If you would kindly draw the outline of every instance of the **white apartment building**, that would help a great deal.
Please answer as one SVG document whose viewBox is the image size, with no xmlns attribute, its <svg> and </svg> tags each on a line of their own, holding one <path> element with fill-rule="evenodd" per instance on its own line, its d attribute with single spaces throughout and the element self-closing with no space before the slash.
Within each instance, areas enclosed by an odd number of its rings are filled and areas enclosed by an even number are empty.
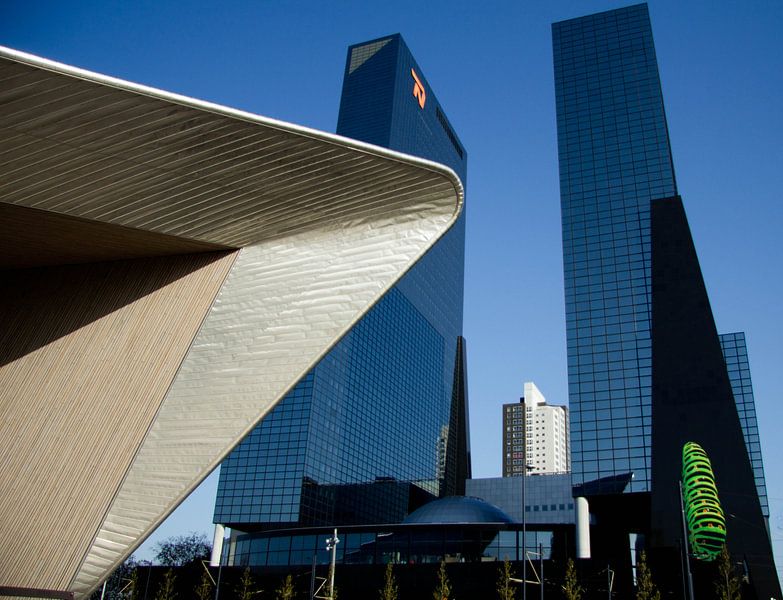
<svg viewBox="0 0 783 600">
<path fill-rule="evenodd" d="M 559 473 L 570 473 L 570 449 L 568 411 L 567 407 L 548 405 L 544 396 L 533 382 L 525 382 L 524 387 L 524 395 L 517 404 L 503 404 L 503 477 L 525 475 L 525 462 L 528 474 Z"/>
</svg>

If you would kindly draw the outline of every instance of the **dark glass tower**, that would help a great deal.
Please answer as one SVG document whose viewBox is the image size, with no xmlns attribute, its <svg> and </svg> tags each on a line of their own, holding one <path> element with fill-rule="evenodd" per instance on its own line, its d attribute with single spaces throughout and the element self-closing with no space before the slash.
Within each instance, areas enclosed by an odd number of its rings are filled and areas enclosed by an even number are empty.
<svg viewBox="0 0 783 600">
<path fill-rule="evenodd" d="M 464 212 L 456 224 L 382 300 L 369 312 L 224 461 L 221 468 L 214 521 L 245 531 L 278 527 L 398 522 L 428 498 L 464 491 L 464 481 L 470 474 L 464 344 L 462 337 L 464 249 Z M 465 181 L 467 155 L 417 63 L 399 34 L 349 47 L 337 133 L 446 164 Z"/>
<path fill-rule="evenodd" d="M 746 340 L 744 332 L 720 334 L 721 347 L 726 364 L 747 451 L 750 459 L 757 491 L 763 515 L 767 521 L 769 517 L 769 509 L 755 404 Z"/>
<path fill-rule="evenodd" d="M 665 591 L 677 597 L 682 593 L 679 552 L 682 536 L 678 486 L 683 443 L 693 440 L 703 446 L 712 460 L 723 508 L 729 519 L 727 541 L 734 560 L 745 560 L 753 593 L 760 598 L 778 597 L 780 592 L 759 496 L 763 489 L 763 471 L 760 463 L 757 432 L 743 380 L 750 373 L 737 368 L 745 344 L 718 336 L 683 205 L 677 192 L 648 8 L 643 4 L 553 24 L 553 34 L 563 234 L 573 481 L 576 495 L 588 497 L 594 518 L 593 555 L 603 567 L 608 563 L 617 568 L 620 587 L 632 588 L 629 534 L 640 534 Z M 709 565 L 696 564 L 697 582 L 711 590 Z"/>
<path fill-rule="evenodd" d="M 574 484 L 631 472 L 635 474 L 626 491 L 649 491 L 651 475 L 651 295 L 650 200 L 672 196 L 677 192 L 651 29 L 646 4 L 553 24 L 553 31 L 564 258 L 572 464 Z"/>
</svg>

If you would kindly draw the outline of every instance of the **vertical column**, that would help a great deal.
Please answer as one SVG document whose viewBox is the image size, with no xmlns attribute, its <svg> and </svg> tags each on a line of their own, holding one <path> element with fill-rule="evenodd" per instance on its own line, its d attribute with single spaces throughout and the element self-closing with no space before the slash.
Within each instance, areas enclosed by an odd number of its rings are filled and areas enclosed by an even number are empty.
<svg viewBox="0 0 783 600">
<path fill-rule="evenodd" d="M 212 550 L 210 561 L 210 566 L 220 566 L 223 545 L 225 532 L 225 527 L 221 524 L 217 523 L 215 526 Z"/>
<path fill-rule="evenodd" d="M 576 523 L 576 555 L 578 559 L 590 558 L 591 554 L 590 550 L 589 507 L 587 499 L 583 497 L 575 497 Z"/>
</svg>

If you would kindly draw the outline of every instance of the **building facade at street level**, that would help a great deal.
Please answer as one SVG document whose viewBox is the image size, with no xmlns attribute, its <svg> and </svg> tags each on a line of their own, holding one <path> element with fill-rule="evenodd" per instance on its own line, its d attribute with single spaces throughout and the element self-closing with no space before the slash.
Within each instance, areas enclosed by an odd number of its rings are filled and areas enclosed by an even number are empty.
<svg viewBox="0 0 783 600">
<path fill-rule="evenodd" d="M 548 405 L 543 395 L 533 382 L 525 382 L 524 387 L 524 395 L 517 404 L 503 404 L 503 477 L 522 476 L 526 474 L 549 474 L 570 472 L 568 407 Z"/>
<path fill-rule="evenodd" d="M 495 596 L 498 566 L 506 559 L 513 562 L 517 573 L 527 547 L 529 559 L 536 565 L 527 572 L 534 581 L 542 559 L 548 570 L 553 565 L 563 565 L 573 552 L 573 525 L 553 521 L 540 521 L 526 528 L 498 507 L 474 497 L 450 496 L 430 502 L 410 514 L 400 523 L 344 526 L 338 529 L 339 542 L 335 548 L 336 584 L 340 598 L 375 598 L 384 579 L 384 570 L 390 562 L 399 587 L 399 598 L 432 599 L 439 564 L 444 561 L 454 593 L 466 598 L 490 598 Z M 223 563 L 236 570 L 250 565 L 256 578 L 266 577 L 271 589 L 287 574 L 292 574 L 302 590 L 314 571 L 317 577 L 327 577 L 331 554 L 325 547 L 334 530 L 330 527 L 298 527 L 237 534 Z M 547 597 L 554 597 L 562 576 L 559 569 L 557 573 L 546 571 Z M 570 486 L 562 486 L 561 502 L 567 502 Z"/>
<path fill-rule="evenodd" d="M 524 519 L 530 527 L 557 525 L 575 525 L 575 509 L 570 474 L 529 475 L 525 482 L 516 477 L 504 477 L 469 479 L 466 483 L 466 495 L 476 497 L 498 507 L 520 524 Z M 569 536 L 574 534 L 573 529 L 568 529 Z M 523 520 L 523 510 L 526 516 Z"/>
<path fill-rule="evenodd" d="M 750 588 L 758 598 L 781 597 L 759 496 L 763 482 L 757 430 L 744 407 L 753 404 L 740 380 L 750 372 L 733 369 L 728 357 L 743 353 L 739 345 L 723 340 L 724 358 L 675 177 L 648 8 L 642 4 L 553 24 L 553 36 L 563 236 L 572 468 L 575 496 L 588 499 L 596 533 L 591 536 L 593 558 L 617 566 L 619 586 L 632 586 L 628 534 L 641 533 L 652 563 L 664 576 L 663 588 L 678 597 L 682 592 L 679 546 L 682 542 L 678 484 L 683 443 L 699 442 L 712 461 L 723 508 L 727 515 L 728 546 L 733 558 L 746 563 Z M 697 588 L 705 584 L 707 565 L 695 564 Z"/>
<path fill-rule="evenodd" d="M 462 334 L 464 247 L 464 217 L 460 217 L 450 231 L 344 336 L 222 463 L 214 515 L 214 523 L 242 531 L 311 526 L 401 522 L 413 509 L 439 496 L 464 493 L 464 481 L 470 474 L 465 373 L 465 343 Z M 337 130 L 337 134 L 443 163 L 465 180 L 467 155 L 423 73 L 399 34 L 349 47 Z"/>
<path fill-rule="evenodd" d="M 435 163 L 358 142 L 97 74 L 0 47 L 0 270 L 4 294 L 0 298 L 0 457 L 0 527 L 17 533 L 0 542 L 0 596 L 87 597 L 127 557 L 358 320 L 373 306 L 459 218 L 463 186 L 453 171 Z M 438 413 L 428 457 L 433 471 L 442 416 Z"/>
</svg>

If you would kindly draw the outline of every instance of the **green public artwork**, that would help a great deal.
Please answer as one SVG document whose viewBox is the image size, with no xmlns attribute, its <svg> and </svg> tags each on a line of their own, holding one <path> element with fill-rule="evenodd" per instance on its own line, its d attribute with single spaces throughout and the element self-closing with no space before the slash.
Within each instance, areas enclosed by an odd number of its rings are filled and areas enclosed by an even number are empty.
<svg viewBox="0 0 783 600">
<path fill-rule="evenodd" d="M 726 527 L 724 515 L 720 502 L 710 461 L 705 451 L 697 443 L 687 442 L 683 447 L 682 472 L 684 506 L 691 548 L 695 557 L 708 562 L 714 560 L 719 556 L 726 539 Z"/>
</svg>

